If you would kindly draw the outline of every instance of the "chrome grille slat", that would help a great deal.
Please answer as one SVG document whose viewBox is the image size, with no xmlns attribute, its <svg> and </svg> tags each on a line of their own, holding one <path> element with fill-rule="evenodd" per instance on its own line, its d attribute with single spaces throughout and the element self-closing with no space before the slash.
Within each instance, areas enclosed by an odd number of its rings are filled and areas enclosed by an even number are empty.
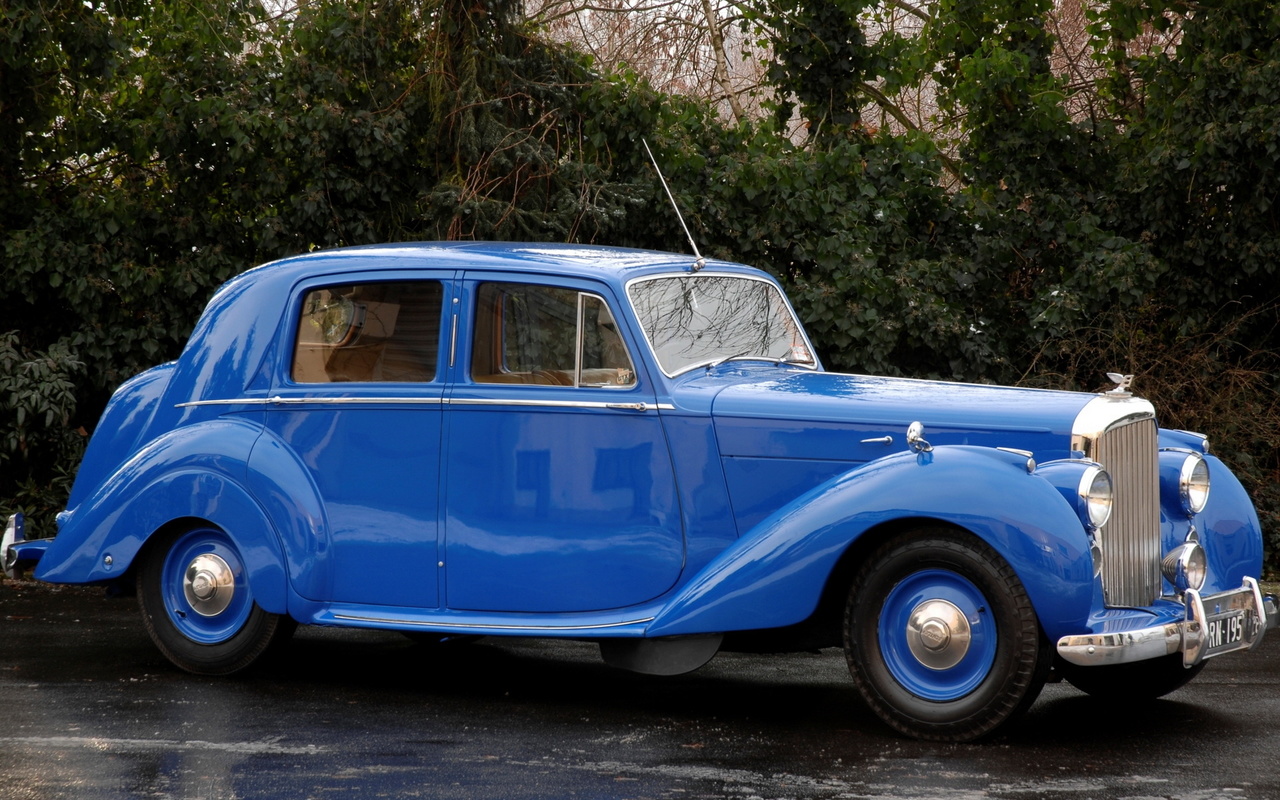
<svg viewBox="0 0 1280 800">
<path fill-rule="evenodd" d="M 1102 577 L 1106 605 L 1114 607 L 1151 605 L 1161 594 L 1161 557 L 1157 438 L 1157 429 L 1155 420 L 1148 418 L 1123 422 L 1104 431 L 1097 440 L 1093 458 L 1104 466 L 1112 476 L 1114 488 L 1113 515 L 1100 534 L 1104 553 Z"/>
</svg>

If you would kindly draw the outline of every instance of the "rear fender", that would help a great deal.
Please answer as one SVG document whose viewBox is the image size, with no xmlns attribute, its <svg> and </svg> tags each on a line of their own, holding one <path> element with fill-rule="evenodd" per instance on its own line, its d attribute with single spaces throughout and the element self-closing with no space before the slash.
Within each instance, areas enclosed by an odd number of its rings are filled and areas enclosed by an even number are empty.
<svg viewBox="0 0 1280 800">
<path fill-rule="evenodd" d="M 152 442 L 127 462 L 80 505 L 61 516 L 59 532 L 36 567 L 35 578 L 54 583 L 91 583 L 117 580 L 125 575 L 148 539 L 161 528 L 187 520 L 204 522 L 221 528 L 238 544 L 247 568 L 249 585 L 259 605 L 271 613 L 285 613 L 287 592 L 283 555 L 277 534 L 260 506 L 240 483 L 246 473 L 246 461 L 261 428 L 229 417 L 176 430 Z"/>
<path fill-rule="evenodd" d="M 69 507 L 75 507 L 87 499 L 87 495 L 104 482 L 137 447 L 157 408 L 175 367 L 175 363 L 171 362 L 145 371 L 133 377 L 116 389 L 96 426 L 77 471 L 68 503 Z"/>
<path fill-rule="evenodd" d="M 852 543 L 890 523 L 948 524 L 971 532 L 995 548 L 1019 575 L 1050 637 L 1088 618 L 1093 590 L 1093 573 L 1087 534 L 1076 512 L 1049 481 L 1027 471 L 1027 457 L 987 448 L 948 445 L 923 454 L 902 453 L 866 464 L 830 480 L 771 515 L 700 571 L 660 612 L 648 628 L 647 636 L 666 636 L 780 627 L 800 623 L 816 610 L 829 576 Z"/>
</svg>

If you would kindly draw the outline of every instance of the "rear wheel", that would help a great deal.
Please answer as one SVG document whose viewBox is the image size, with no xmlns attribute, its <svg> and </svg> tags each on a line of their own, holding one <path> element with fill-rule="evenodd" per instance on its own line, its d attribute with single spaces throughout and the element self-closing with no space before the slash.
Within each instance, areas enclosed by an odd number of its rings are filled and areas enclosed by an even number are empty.
<svg viewBox="0 0 1280 800">
<path fill-rule="evenodd" d="M 948 528 L 928 528 L 888 541 L 872 554 L 855 576 L 847 600 L 844 631 L 846 659 L 855 684 L 871 709 L 895 730 L 917 738 L 942 741 L 968 741 L 988 734 L 1026 710 L 1038 696 L 1048 674 L 1052 652 L 1044 642 L 1032 604 L 1012 568 L 989 546 L 968 534 Z"/>
<path fill-rule="evenodd" d="M 254 602 L 243 562 L 235 543 L 222 531 L 214 527 L 202 526 L 160 534 L 144 553 L 137 573 L 137 591 L 144 624 L 155 645 L 176 665 L 189 672 L 206 675 L 227 675 L 248 667 L 277 642 L 289 638 L 296 626 L 290 617 L 265 612 Z"/>
</svg>

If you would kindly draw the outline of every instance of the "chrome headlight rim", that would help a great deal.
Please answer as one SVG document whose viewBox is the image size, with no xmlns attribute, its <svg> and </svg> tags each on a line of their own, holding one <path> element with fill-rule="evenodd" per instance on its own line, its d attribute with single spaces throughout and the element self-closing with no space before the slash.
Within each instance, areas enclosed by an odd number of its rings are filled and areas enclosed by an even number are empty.
<svg viewBox="0 0 1280 800">
<path fill-rule="evenodd" d="M 1167 554 L 1163 559 L 1161 565 L 1163 575 L 1179 594 L 1183 594 L 1189 589 L 1199 591 L 1204 585 L 1207 579 L 1207 556 L 1198 541 L 1188 540 Z"/>
<path fill-rule="evenodd" d="M 1081 476 L 1077 492 L 1082 504 L 1081 515 L 1086 524 L 1095 529 L 1101 529 L 1109 520 L 1112 512 L 1113 500 L 1113 483 L 1109 473 L 1102 466 L 1094 464 L 1086 468 Z"/>
<path fill-rule="evenodd" d="M 1179 494 L 1184 512 L 1190 516 L 1202 512 L 1207 505 L 1211 485 L 1208 461 L 1201 455 L 1190 452 L 1184 460 L 1180 469 L 1179 484 Z"/>
</svg>

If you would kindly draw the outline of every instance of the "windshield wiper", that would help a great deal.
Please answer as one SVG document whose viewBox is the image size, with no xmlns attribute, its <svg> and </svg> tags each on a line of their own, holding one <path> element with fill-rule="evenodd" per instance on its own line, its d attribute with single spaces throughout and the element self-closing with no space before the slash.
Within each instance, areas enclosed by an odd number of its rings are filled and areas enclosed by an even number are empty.
<svg viewBox="0 0 1280 800">
<path fill-rule="evenodd" d="M 792 358 L 787 355 L 779 356 L 753 355 L 753 350 L 749 349 L 738 353 L 716 359 L 707 363 L 704 368 L 709 372 L 715 368 L 731 360 L 746 358 L 780 364 L 814 364 L 812 357 L 802 358 Z"/>
<path fill-rule="evenodd" d="M 708 373 L 715 368 L 729 361 L 750 355 L 752 351 L 750 349 L 731 355 L 719 358 L 709 362 L 704 366 Z M 759 357 L 763 359 L 768 357 Z"/>
</svg>

